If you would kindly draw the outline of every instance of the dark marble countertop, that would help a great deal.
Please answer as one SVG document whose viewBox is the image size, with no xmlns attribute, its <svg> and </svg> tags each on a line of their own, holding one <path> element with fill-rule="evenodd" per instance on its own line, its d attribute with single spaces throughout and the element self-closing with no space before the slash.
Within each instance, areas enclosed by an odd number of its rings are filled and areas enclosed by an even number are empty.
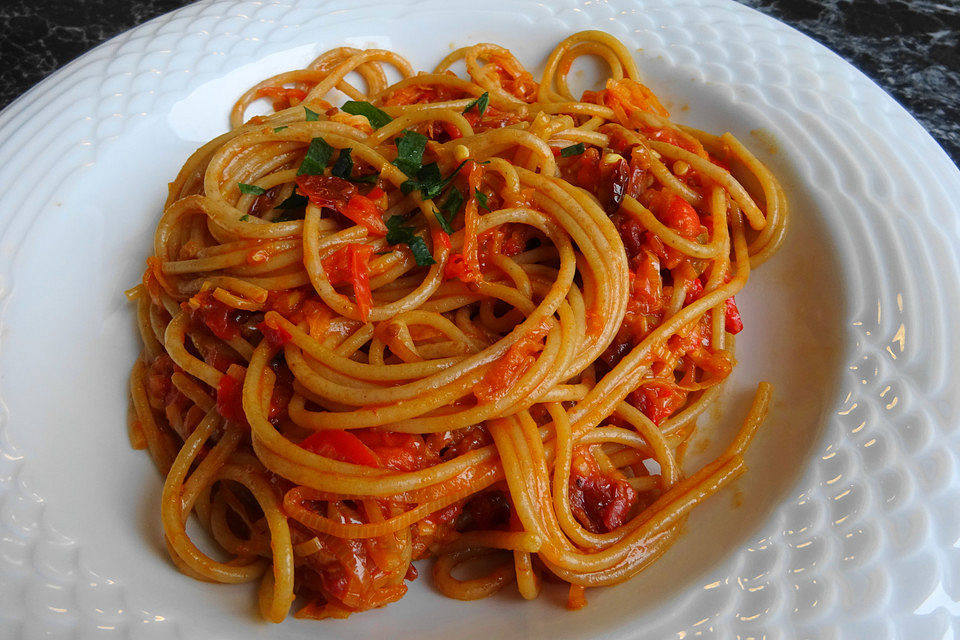
<svg viewBox="0 0 960 640">
<path fill-rule="evenodd" d="M 738 0 L 742 3 L 780 20 L 814 38 L 857 66 L 908 109 L 945 149 L 957 165 L 960 160 L 960 2 L 927 0 Z M 190 3 L 185 0 L 1 0 L 0 15 L 0 108 L 7 104 L 51 72 L 110 37 L 168 11 Z"/>
</svg>

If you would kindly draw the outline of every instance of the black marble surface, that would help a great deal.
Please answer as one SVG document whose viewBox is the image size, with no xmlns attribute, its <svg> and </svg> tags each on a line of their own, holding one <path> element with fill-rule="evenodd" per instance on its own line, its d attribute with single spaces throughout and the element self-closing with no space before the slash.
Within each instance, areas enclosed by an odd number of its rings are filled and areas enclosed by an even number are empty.
<svg viewBox="0 0 960 640">
<path fill-rule="evenodd" d="M 956 163 L 960 165 L 960 0 L 738 0 L 743 4 L 783 21 L 819 41 L 858 67 L 898 100 L 929 130 Z M 50 73 L 106 39 L 161 14 L 190 3 L 186 0 L 0 0 L 0 108 L 7 104 Z"/>
</svg>

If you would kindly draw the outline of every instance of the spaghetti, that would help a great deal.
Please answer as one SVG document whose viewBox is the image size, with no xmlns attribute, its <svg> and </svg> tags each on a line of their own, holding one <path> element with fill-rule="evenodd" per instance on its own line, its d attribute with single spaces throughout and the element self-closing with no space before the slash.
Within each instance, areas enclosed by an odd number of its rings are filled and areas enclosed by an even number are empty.
<svg viewBox="0 0 960 640">
<path fill-rule="evenodd" d="M 336 48 L 305 67 L 257 83 L 238 100 L 231 115 L 232 129 L 194 152 L 172 183 L 142 283 L 131 290 L 144 347 L 131 375 L 130 438 L 135 448 L 147 448 L 163 474 L 162 519 L 167 547 L 177 568 L 196 579 L 229 583 L 258 580 L 262 616 L 279 623 L 294 605 L 297 617 L 341 617 L 398 600 L 418 573 L 412 561 L 432 555 L 435 586 L 451 598 L 479 599 L 514 581 L 524 598 L 537 597 L 543 578 L 570 584 L 569 607 L 582 606 L 585 588 L 623 582 L 654 561 L 672 544 L 690 510 L 744 471 L 743 454 L 767 411 L 771 388 L 762 382 L 743 428 L 721 456 L 687 478 L 681 470 L 682 449 L 734 364 L 732 335 L 743 327 L 733 296 L 745 285 L 751 268 L 774 253 L 784 234 L 788 206 L 775 177 L 733 135 L 714 136 L 672 123 L 623 45 L 607 34 L 591 31 L 570 35 L 550 54 L 540 83 L 505 48 L 486 43 L 455 50 L 430 73 L 417 73 L 393 51 Z M 597 56 L 610 70 L 604 89 L 573 97 L 566 77 L 579 56 Z M 214 559 L 187 534 L 193 514 L 227 559 Z M 467 579 L 462 565 L 480 562 L 487 572 Z M 270 115 L 246 116 L 251 104 L 271 104 Z M 349 99 L 338 108 L 329 103 L 339 91 Z M 450 71 L 462 63 L 467 79 Z M 403 79 L 388 83 L 390 68 Z"/>
</svg>

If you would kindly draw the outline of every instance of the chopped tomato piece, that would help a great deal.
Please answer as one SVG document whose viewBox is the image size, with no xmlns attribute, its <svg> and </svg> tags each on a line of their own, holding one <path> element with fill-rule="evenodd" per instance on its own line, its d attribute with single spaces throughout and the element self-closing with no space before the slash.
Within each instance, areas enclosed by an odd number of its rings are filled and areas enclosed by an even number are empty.
<svg viewBox="0 0 960 640">
<path fill-rule="evenodd" d="M 741 316 L 736 304 L 733 295 L 725 301 L 725 329 L 728 333 L 733 334 L 739 333 L 743 328 L 743 324 Z"/>
<path fill-rule="evenodd" d="M 619 80 L 611 79 L 607 81 L 605 89 L 597 92 L 585 91 L 582 98 L 583 102 L 588 102 L 605 105 L 613 110 L 616 117 L 622 124 L 627 125 L 630 121 L 629 115 L 634 111 L 639 110 L 645 111 L 669 118 L 669 114 L 659 101 L 655 94 L 646 86 L 634 80 L 624 78 Z"/>
<path fill-rule="evenodd" d="M 481 128 L 488 130 L 493 129 L 498 129 L 519 122 L 521 118 L 511 111 L 502 111 L 492 106 L 488 106 L 482 117 L 475 108 L 467 112 L 464 117 L 471 125 L 474 129 Z M 559 149 L 555 152 L 559 155 Z"/>
<path fill-rule="evenodd" d="M 192 300 L 199 302 L 199 306 L 195 307 L 188 302 L 184 304 L 194 321 L 198 321 L 205 325 L 214 335 L 223 340 L 230 340 L 236 338 L 240 335 L 240 326 L 241 320 L 247 313 L 229 306 L 212 296 L 209 291 L 201 291 Z"/>
<path fill-rule="evenodd" d="M 501 242 L 501 251 L 505 256 L 512 257 L 525 251 L 527 246 L 528 241 L 532 236 L 532 229 L 530 226 L 521 224 L 511 224 L 500 228 L 505 232 Z"/>
<path fill-rule="evenodd" d="M 685 200 L 679 196 L 675 195 L 667 202 L 666 207 L 661 207 L 661 215 L 664 224 L 673 229 L 686 238 L 696 238 L 700 233 L 700 216 L 697 215 L 697 211 Z"/>
<path fill-rule="evenodd" d="M 633 349 L 634 343 L 630 332 L 627 327 L 621 327 L 614 339 L 601 354 L 595 363 L 598 368 L 598 375 L 602 375 L 609 371 L 613 370 L 618 363 Z"/>
<path fill-rule="evenodd" d="M 642 260 L 640 260 L 635 272 L 630 273 L 631 290 L 633 299 L 638 303 L 638 311 L 643 314 L 653 314 L 659 312 L 662 307 L 662 292 L 663 288 L 659 262 L 650 252 L 645 252 Z"/>
<path fill-rule="evenodd" d="M 460 253 L 450 254 L 444 269 L 444 279 L 458 279 L 464 282 L 471 282 L 475 280 L 475 276 L 470 269 L 464 256 Z"/>
<path fill-rule="evenodd" d="M 179 394 L 178 389 L 172 384 L 171 377 L 178 368 L 170 357 L 164 353 L 151 362 L 147 368 L 146 383 L 147 392 L 154 406 L 167 406 L 173 403 Z"/>
<path fill-rule="evenodd" d="M 503 89 L 521 100 L 529 103 L 535 101 L 539 86 L 530 72 L 525 69 L 510 53 L 504 54 L 492 54 L 489 59 L 489 66 L 499 78 L 500 84 Z"/>
<path fill-rule="evenodd" d="M 373 305 L 372 293 L 369 281 L 369 260 L 373 252 L 373 247 L 369 245 L 356 243 L 349 243 L 321 261 L 331 285 L 348 283 L 353 286 L 355 299 L 362 321 L 366 322 Z"/>
<path fill-rule="evenodd" d="M 599 166 L 600 158 L 599 150 L 595 147 L 589 147 L 578 159 L 575 163 L 576 170 L 572 178 L 577 185 L 595 193 L 598 189 L 601 175 Z"/>
<path fill-rule="evenodd" d="M 702 281 L 698 278 L 694 278 L 687 288 L 684 303 L 684 305 L 688 305 L 697 299 L 702 295 L 704 289 Z"/>
<path fill-rule="evenodd" d="M 535 354 L 540 352 L 544 347 L 543 341 L 549 330 L 545 323 L 536 329 L 529 332 L 511 346 L 486 372 L 481 380 L 474 388 L 474 394 L 480 403 L 491 403 L 501 398 L 523 375 L 536 361 Z"/>
<path fill-rule="evenodd" d="M 605 166 L 605 170 L 601 170 L 601 178 L 597 194 L 605 211 L 609 215 L 616 213 L 620 206 L 626 193 L 632 174 L 628 163 L 622 156 L 610 166 Z"/>
<path fill-rule="evenodd" d="M 262 322 L 257 325 L 258 330 L 263 334 L 264 338 L 272 348 L 276 349 L 281 347 L 291 340 L 292 336 L 287 330 L 282 327 L 275 327 L 271 326 L 266 322 Z"/>
<path fill-rule="evenodd" d="M 415 84 L 396 89 L 383 99 L 384 106 L 415 104 L 448 101 L 463 97 L 463 92 L 445 84 L 425 85 Z"/>
<path fill-rule="evenodd" d="M 459 128 L 452 124 L 445 121 L 440 123 L 443 132 L 447 135 L 450 140 L 458 139 L 462 137 L 462 133 Z"/>
<path fill-rule="evenodd" d="M 528 225 L 512 223 L 507 223 L 483 232 L 478 239 L 480 250 L 478 254 L 481 268 L 490 263 L 493 257 L 500 255 L 512 257 L 525 251 L 529 240 L 533 237 L 533 229 Z"/>
<path fill-rule="evenodd" d="M 641 254 L 643 249 L 643 243 L 646 231 L 642 224 L 633 217 L 624 217 L 620 219 L 618 226 L 618 232 L 623 242 L 627 257 L 631 259 Z"/>
<path fill-rule="evenodd" d="M 289 316 L 299 310 L 305 301 L 307 296 L 307 291 L 301 288 L 285 290 L 271 290 L 268 294 L 267 299 L 264 305 L 264 310 L 272 310 L 277 312 L 284 316 Z"/>
<path fill-rule="evenodd" d="M 645 383 L 629 395 L 627 399 L 629 403 L 638 409 L 658 426 L 684 404 L 686 400 L 687 392 L 676 385 L 663 381 L 650 381 Z"/>
<path fill-rule="evenodd" d="M 411 434 L 370 430 L 359 430 L 355 432 L 359 440 L 374 452 L 383 467 L 398 471 L 412 471 L 420 469 L 439 459 L 427 448 L 422 437 L 415 434 Z"/>
<path fill-rule="evenodd" d="M 380 462 L 375 453 L 354 434 L 343 430 L 322 430 L 312 434 L 299 443 L 300 447 L 317 454 L 349 463 L 373 467 L 380 467 Z"/>
<path fill-rule="evenodd" d="M 274 110 L 278 111 L 288 107 L 297 105 L 305 99 L 307 95 L 305 91 L 297 88 L 277 87 L 261 87 L 255 94 L 255 98 L 268 97 L 273 99 L 273 106 Z"/>
<path fill-rule="evenodd" d="M 382 218 L 383 212 L 377 204 L 369 197 L 361 195 L 353 195 L 348 201 L 341 213 L 354 222 L 362 226 L 375 235 L 384 236 L 387 234 L 387 228 Z"/>
<path fill-rule="evenodd" d="M 442 247 L 448 249 L 452 247 L 449 235 L 443 229 L 433 229 L 432 232 L 433 243 L 434 247 Z"/>
<path fill-rule="evenodd" d="M 461 513 L 457 520 L 456 527 L 458 531 L 489 530 L 508 530 L 513 509 L 509 500 L 504 492 L 500 490 L 492 490 L 475 496 L 469 499 L 464 505 Z"/>
<path fill-rule="evenodd" d="M 296 177 L 296 182 L 301 193 L 307 197 L 315 206 L 331 208 L 343 214 L 349 200 L 357 193 L 357 187 L 345 179 L 334 176 L 310 175 L 301 175 Z"/>
<path fill-rule="evenodd" d="M 671 128 L 661 128 L 659 129 L 645 129 L 644 132 L 650 139 L 661 141 L 683 149 L 692 153 L 699 154 L 702 150 L 702 146 L 692 140 L 682 136 Z"/>
<path fill-rule="evenodd" d="M 246 424 L 246 417 L 242 405 L 242 382 L 230 375 L 224 374 L 220 380 L 217 389 L 217 410 L 224 419 L 242 424 Z"/>
<path fill-rule="evenodd" d="M 288 415 L 288 406 L 293 394 L 292 382 L 278 379 L 274 387 L 268 412 L 268 421 L 275 425 Z"/>
<path fill-rule="evenodd" d="M 623 525 L 629 518 L 631 513 L 638 501 L 638 494 L 626 481 L 609 477 L 603 474 L 588 447 L 581 446 L 574 449 L 569 486 L 569 495 L 571 510 L 579 522 L 588 530 L 594 533 L 607 533 Z"/>
</svg>

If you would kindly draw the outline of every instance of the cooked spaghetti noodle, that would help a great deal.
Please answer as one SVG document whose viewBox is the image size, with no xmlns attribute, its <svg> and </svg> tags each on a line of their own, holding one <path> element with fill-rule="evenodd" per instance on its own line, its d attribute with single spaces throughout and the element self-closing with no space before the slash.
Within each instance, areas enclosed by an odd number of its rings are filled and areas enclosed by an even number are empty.
<svg viewBox="0 0 960 640">
<path fill-rule="evenodd" d="M 162 521 L 169 553 L 179 570 L 197 579 L 231 583 L 259 580 L 259 606 L 266 619 L 341 617 L 398 600 L 418 573 L 412 561 L 432 555 L 434 584 L 449 597 L 476 600 L 514 582 L 524 598 L 536 598 L 543 579 L 568 583 L 572 609 L 585 603 L 584 588 L 621 583 L 652 563 L 674 542 L 689 511 L 744 471 L 743 454 L 767 411 L 771 389 L 762 382 L 743 428 L 721 456 L 687 478 L 681 468 L 681 451 L 734 365 L 731 336 L 743 327 L 734 299 L 753 267 L 777 249 L 788 217 L 785 196 L 772 174 L 730 133 L 717 137 L 672 122 L 620 41 L 594 30 L 572 35 L 552 51 L 539 84 L 506 48 L 486 43 L 455 50 L 430 73 L 417 73 L 393 51 L 336 48 L 304 68 L 274 76 L 246 91 L 233 108 L 230 131 L 195 151 L 171 185 L 142 284 L 131 290 L 144 347 L 131 376 L 130 440 L 148 450 L 164 475 Z M 566 77 L 579 56 L 596 56 L 610 69 L 604 89 L 573 97 Z M 220 549 L 212 556 L 187 534 L 192 514 Z M 272 106 L 269 115 L 247 116 L 253 104 Z M 450 70 L 463 63 L 466 80 Z M 389 85 L 387 70 L 403 78 Z"/>
</svg>

